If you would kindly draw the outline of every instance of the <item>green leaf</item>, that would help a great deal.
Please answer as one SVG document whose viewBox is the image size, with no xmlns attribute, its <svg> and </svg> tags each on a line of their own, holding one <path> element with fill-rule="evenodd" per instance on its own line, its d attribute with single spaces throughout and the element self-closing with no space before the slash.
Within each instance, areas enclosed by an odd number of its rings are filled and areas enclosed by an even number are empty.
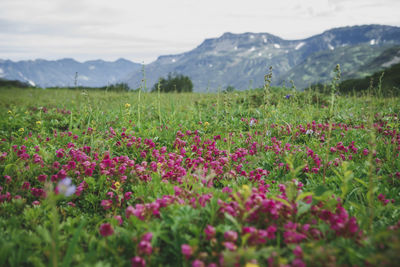
<svg viewBox="0 0 400 267">
<path fill-rule="evenodd" d="M 298 205 L 298 211 L 297 213 L 298 217 L 307 212 L 311 209 L 311 204 L 308 204 L 303 202 L 299 202 Z"/>
<path fill-rule="evenodd" d="M 328 188 L 323 185 L 319 185 L 314 191 L 315 195 L 317 196 L 321 196 L 330 189 L 328 189 Z"/>
<path fill-rule="evenodd" d="M 17 168 L 16 164 L 11 163 L 6 165 L 4 170 L 4 174 L 13 174 Z"/>
<path fill-rule="evenodd" d="M 302 200 L 307 197 L 310 196 L 314 195 L 313 194 L 312 192 L 306 192 L 299 194 L 296 199 L 296 202 Z"/>
<path fill-rule="evenodd" d="M 272 199 L 276 200 L 276 201 L 280 202 L 285 205 L 289 207 L 291 207 L 291 205 L 287 200 L 283 199 L 273 196 L 272 195 Z"/>
<path fill-rule="evenodd" d="M 70 243 L 69 244 L 67 251 L 62 264 L 62 267 L 66 267 L 70 266 L 71 262 L 72 262 L 72 258 L 74 251 L 79 239 L 80 233 L 82 229 L 86 223 L 86 220 L 82 220 L 82 221 L 76 230 L 72 239 Z"/>
<path fill-rule="evenodd" d="M 358 178 L 354 178 L 354 179 L 363 185 L 367 188 L 368 188 L 368 186 L 366 182 Z"/>
<path fill-rule="evenodd" d="M 223 214 L 225 215 L 225 219 L 226 217 L 229 221 L 233 222 L 232 223 L 239 232 L 241 231 L 241 227 L 240 225 L 235 218 L 231 215 L 227 213 Z"/>
</svg>

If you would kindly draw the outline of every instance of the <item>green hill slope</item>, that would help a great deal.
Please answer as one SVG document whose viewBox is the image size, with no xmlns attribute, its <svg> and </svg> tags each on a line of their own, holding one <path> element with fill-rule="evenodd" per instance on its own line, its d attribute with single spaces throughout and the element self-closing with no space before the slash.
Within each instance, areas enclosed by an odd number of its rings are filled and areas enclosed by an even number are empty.
<svg viewBox="0 0 400 267">
<path fill-rule="evenodd" d="M 337 64 L 340 64 L 343 77 L 346 78 L 359 78 L 365 76 L 358 71 L 366 62 L 370 62 L 380 55 L 390 47 L 384 46 L 378 47 L 367 44 L 362 44 L 360 45 L 340 47 L 336 49 L 318 52 L 311 55 L 302 62 L 280 77 L 278 84 L 283 84 L 284 80 L 287 84 L 291 79 L 298 89 L 303 89 L 311 85 L 319 83 L 325 83 L 331 80 L 335 74 L 333 72 Z M 374 73 L 372 71 L 366 74 Z M 365 69 L 363 73 L 367 72 Z"/>
<path fill-rule="evenodd" d="M 368 62 L 363 65 L 358 69 L 350 72 L 345 76 L 348 79 L 356 79 L 365 77 L 379 71 L 381 71 L 394 65 L 400 63 L 400 46 L 394 46 L 383 51 L 380 55 Z"/>
<path fill-rule="evenodd" d="M 341 82 L 339 86 L 341 92 L 346 93 L 355 91 L 358 92 L 366 90 L 371 87 L 376 89 L 377 91 L 380 86 L 380 90 L 383 95 L 400 95 L 400 64 L 396 64 L 382 71 L 376 72 L 372 75 L 359 79 L 351 79 Z M 381 85 L 380 80 L 382 76 Z"/>
</svg>

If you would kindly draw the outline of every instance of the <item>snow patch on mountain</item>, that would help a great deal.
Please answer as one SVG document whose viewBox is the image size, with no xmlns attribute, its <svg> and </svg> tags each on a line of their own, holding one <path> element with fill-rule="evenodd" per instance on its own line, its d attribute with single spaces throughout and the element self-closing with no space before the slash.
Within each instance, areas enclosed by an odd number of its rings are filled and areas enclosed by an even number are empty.
<svg viewBox="0 0 400 267">
<path fill-rule="evenodd" d="M 398 63 L 400 63 L 400 57 L 396 56 L 389 61 L 382 64 L 383 65 L 381 66 L 386 68 Z"/>
<path fill-rule="evenodd" d="M 2 73 L 0 71 L 0 77 L 12 80 L 18 80 L 35 86 L 44 87 L 48 87 L 71 86 L 74 82 L 76 73 L 79 73 L 78 81 L 80 86 L 97 87 L 104 86 L 111 83 L 119 82 L 130 73 L 134 71 L 140 70 L 141 65 L 130 61 L 121 59 L 114 62 L 110 62 L 99 60 L 94 60 L 83 62 L 79 62 L 72 59 L 48 60 L 27 60 L 14 62 L 10 60 L 5 61 L 0 59 L 0 66 Z M 116 76 L 114 80 L 110 77 Z"/>
<path fill-rule="evenodd" d="M 300 42 L 295 48 L 295 50 L 298 50 L 305 45 L 305 42 Z"/>
<path fill-rule="evenodd" d="M 266 43 L 267 43 L 267 38 L 264 34 L 262 37 L 263 38 L 263 42 Z"/>
</svg>

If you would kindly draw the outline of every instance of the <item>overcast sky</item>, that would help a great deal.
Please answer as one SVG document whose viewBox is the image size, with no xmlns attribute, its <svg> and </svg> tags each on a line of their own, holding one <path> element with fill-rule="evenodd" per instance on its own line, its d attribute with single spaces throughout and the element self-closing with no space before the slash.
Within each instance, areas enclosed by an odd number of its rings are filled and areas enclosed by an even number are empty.
<svg viewBox="0 0 400 267">
<path fill-rule="evenodd" d="M 334 27 L 367 24 L 383 24 L 400 26 L 400 0 L 228 0 L 0 0 L 0 59 L 20 60 L 25 59 L 57 59 L 69 57 L 82 61 L 93 59 L 115 60 L 122 57 L 137 62 L 149 63 L 160 55 L 180 53 L 193 49 L 206 38 L 218 37 L 225 32 L 241 33 L 246 32 L 267 32 L 286 39 L 302 39 Z"/>
</svg>

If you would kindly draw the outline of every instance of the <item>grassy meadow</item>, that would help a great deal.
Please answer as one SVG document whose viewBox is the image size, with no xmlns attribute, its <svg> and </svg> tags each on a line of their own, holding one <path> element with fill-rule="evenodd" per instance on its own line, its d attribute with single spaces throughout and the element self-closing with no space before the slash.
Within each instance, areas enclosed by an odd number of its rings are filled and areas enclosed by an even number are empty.
<svg viewBox="0 0 400 267">
<path fill-rule="evenodd" d="M 377 97 L 371 93 L 360 96 L 325 94 L 307 91 L 303 92 L 267 86 L 263 89 L 214 94 L 182 93 L 113 92 L 84 90 L 0 89 L 0 266 L 264 266 L 396 266 L 400 259 L 400 136 L 399 129 L 400 99 L 396 97 Z"/>
</svg>

